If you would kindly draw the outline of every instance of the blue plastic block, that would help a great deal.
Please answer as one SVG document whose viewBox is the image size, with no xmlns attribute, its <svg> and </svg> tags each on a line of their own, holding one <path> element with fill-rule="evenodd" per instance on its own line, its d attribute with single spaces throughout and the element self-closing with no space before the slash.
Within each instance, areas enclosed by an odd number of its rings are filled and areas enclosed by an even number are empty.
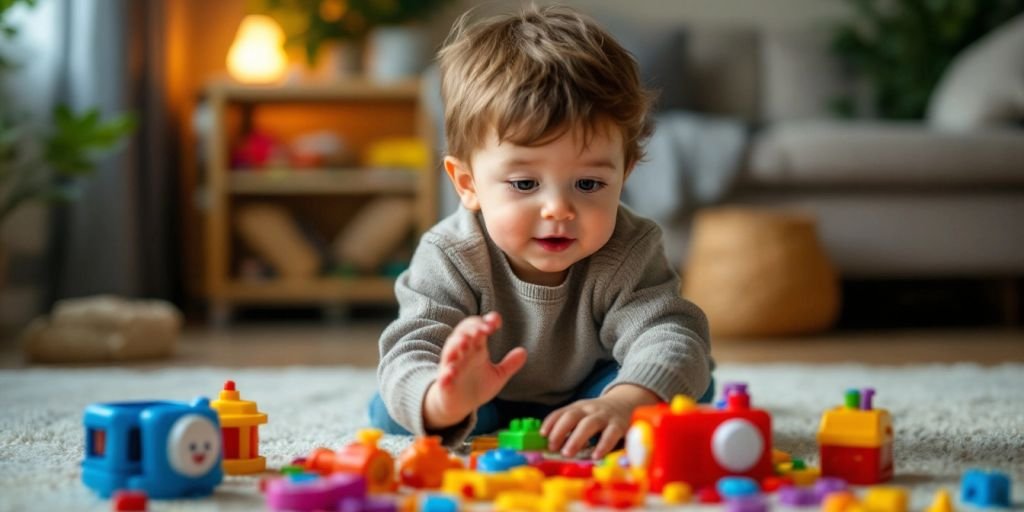
<svg viewBox="0 0 1024 512">
<path fill-rule="evenodd" d="M 1007 475 L 996 471 L 987 471 L 979 469 L 970 469 L 963 475 L 961 483 L 961 501 L 982 507 L 1010 507 L 1010 480 Z"/>
<path fill-rule="evenodd" d="M 750 478 L 744 477 L 737 477 L 724 477 L 719 479 L 716 485 L 717 490 L 722 499 L 728 499 L 759 495 L 760 489 L 756 481 Z"/>
<path fill-rule="evenodd" d="M 520 454 L 514 450 L 505 448 L 496 449 L 488 451 L 477 460 L 477 471 L 486 473 L 503 472 L 515 467 L 527 465 L 528 461 L 524 455 Z"/>
</svg>

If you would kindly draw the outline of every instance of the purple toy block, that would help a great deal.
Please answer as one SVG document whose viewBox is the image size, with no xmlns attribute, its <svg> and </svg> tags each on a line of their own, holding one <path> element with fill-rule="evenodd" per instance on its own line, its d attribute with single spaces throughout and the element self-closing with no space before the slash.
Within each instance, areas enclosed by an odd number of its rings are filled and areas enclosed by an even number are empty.
<svg viewBox="0 0 1024 512">
<path fill-rule="evenodd" d="M 803 507 L 808 506 L 814 506 L 820 504 L 820 499 L 813 489 L 809 488 L 793 486 L 782 487 L 778 492 L 779 502 L 791 506 Z"/>
<path fill-rule="evenodd" d="M 819 502 L 823 500 L 829 493 L 844 491 L 848 488 L 847 483 L 844 479 L 835 477 L 820 477 L 815 483 L 813 488 Z"/>
<path fill-rule="evenodd" d="M 341 500 L 348 498 L 364 499 L 367 492 L 366 482 L 363 476 L 348 474 L 334 474 L 317 480 L 298 482 L 293 482 L 286 478 L 281 478 L 270 481 L 267 485 L 265 501 L 268 508 L 278 511 L 282 510 L 297 511 L 331 510 L 336 508 Z"/>
<path fill-rule="evenodd" d="M 761 495 L 751 495 L 736 499 L 728 500 L 726 504 L 726 512 L 768 512 L 768 505 Z"/>
<path fill-rule="evenodd" d="M 392 499 L 371 496 L 366 498 L 345 498 L 341 500 L 337 509 L 338 512 L 397 512 L 397 505 Z"/>
</svg>

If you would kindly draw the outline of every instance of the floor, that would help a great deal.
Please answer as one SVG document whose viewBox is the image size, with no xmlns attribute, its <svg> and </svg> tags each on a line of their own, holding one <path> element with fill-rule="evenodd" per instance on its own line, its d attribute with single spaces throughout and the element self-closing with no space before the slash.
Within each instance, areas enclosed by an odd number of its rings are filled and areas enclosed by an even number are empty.
<svg viewBox="0 0 1024 512">
<path fill-rule="evenodd" d="M 811 337 L 750 340 L 714 339 L 713 356 L 720 363 L 822 362 L 858 362 L 883 365 L 926 363 L 974 362 L 987 366 L 1009 361 L 1024 362 L 1024 329 L 1019 328 L 945 329 L 852 330 Z M 186 327 L 174 359 L 136 362 L 137 366 L 224 366 L 228 367 L 314 365 L 347 365 L 374 367 L 378 362 L 377 336 L 386 325 L 385 321 L 373 320 L 334 325 L 312 322 L 243 323 L 224 330 L 211 329 L 201 325 Z M 15 342 L 5 342 L 0 347 L 0 368 L 17 368 L 27 366 Z"/>
</svg>

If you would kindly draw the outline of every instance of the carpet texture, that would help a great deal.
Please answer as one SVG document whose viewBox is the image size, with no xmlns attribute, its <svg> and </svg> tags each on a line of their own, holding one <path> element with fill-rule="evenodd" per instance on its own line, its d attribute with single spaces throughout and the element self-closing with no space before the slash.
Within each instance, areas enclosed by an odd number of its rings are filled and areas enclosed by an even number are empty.
<svg viewBox="0 0 1024 512">
<path fill-rule="evenodd" d="M 235 379 L 244 399 L 255 400 L 271 421 L 260 430 L 261 452 L 275 468 L 320 446 L 337 447 L 353 440 L 356 429 L 366 425 L 366 406 L 375 388 L 375 373 L 370 369 L 293 367 L 287 368 L 233 370 L 205 368 L 138 371 L 115 369 L 0 371 L 0 510 L 110 510 L 108 503 L 92 495 L 80 482 L 80 466 L 83 450 L 82 412 L 87 404 L 95 402 L 158 399 L 188 400 L 200 394 L 214 398 L 225 379 Z M 839 404 L 847 387 L 876 387 L 875 406 L 890 409 L 895 423 L 896 484 L 910 488 L 912 508 L 920 510 L 929 504 L 936 489 L 945 486 L 956 493 L 960 476 L 970 466 L 1006 471 L 1014 481 L 1013 500 L 1021 507 L 1024 476 L 1024 365 L 1010 364 L 995 367 L 979 367 L 975 365 L 883 367 L 848 365 L 724 365 L 715 372 L 719 383 L 736 380 L 749 382 L 754 405 L 772 412 L 775 446 L 817 464 L 815 434 L 822 411 Z M 254 477 L 228 477 L 211 499 L 151 502 L 151 510 L 261 510 L 264 506 Z M 386 436 L 383 445 L 396 454 L 408 444 L 408 438 Z"/>
</svg>

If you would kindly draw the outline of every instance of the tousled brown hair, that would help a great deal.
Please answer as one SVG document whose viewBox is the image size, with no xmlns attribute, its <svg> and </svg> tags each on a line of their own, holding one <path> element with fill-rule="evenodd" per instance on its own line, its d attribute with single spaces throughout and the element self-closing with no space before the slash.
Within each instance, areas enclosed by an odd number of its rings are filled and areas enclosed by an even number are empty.
<svg viewBox="0 0 1024 512">
<path fill-rule="evenodd" d="M 622 131 L 626 169 L 643 158 L 643 146 L 652 131 L 649 113 L 653 95 L 642 87 L 635 59 L 609 34 L 592 19 L 570 8 L 557 6 L 543 7 L 529 6 L 519 13 L 494 17 L 466 28 L 467 13 L 456 24 L 439 54 L 445 112 L 445 130 L 449 154 L 468 162 L 473 150 L 481 147 L 490 129 L 495 130 L 499 140 L 526 146 L 543 144 L 576 127 L 583 128 L 586 142 L 602 121 L 609 120 Z"/>
</svg>

